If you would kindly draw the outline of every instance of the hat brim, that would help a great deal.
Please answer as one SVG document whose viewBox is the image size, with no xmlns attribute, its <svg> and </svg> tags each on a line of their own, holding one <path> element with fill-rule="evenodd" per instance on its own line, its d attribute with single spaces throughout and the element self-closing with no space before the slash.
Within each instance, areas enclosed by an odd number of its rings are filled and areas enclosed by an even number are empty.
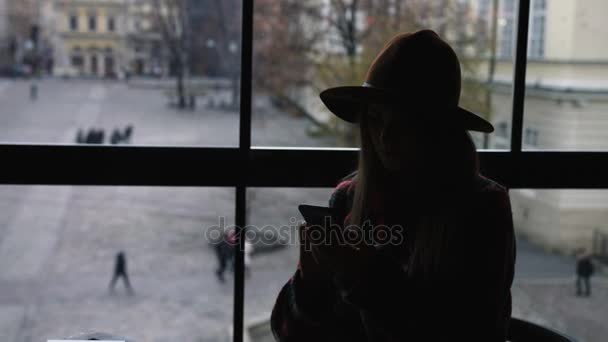
<svg viewBox="0 0 608 342">
<path fill-rule="evenodd" d="M 359 116 L 362 111 L 363 105 L 371 103 L 391 103 L 399 105 L 404 103 L 404 98 L 382 89 L 364 86 L 341 86 L 327 89 L 321 92 L 319 96 L 324 104 L 333 114 L 346 121 L 352 123 L 357 123 L 359 120 Z M 474 131 L 489 133 L 493 132 L 494 128 L 492 124 L 478 115 L 459 106 L 455 108 L 456 115 L 460 116 L 464 129 Z"/>
</svg>

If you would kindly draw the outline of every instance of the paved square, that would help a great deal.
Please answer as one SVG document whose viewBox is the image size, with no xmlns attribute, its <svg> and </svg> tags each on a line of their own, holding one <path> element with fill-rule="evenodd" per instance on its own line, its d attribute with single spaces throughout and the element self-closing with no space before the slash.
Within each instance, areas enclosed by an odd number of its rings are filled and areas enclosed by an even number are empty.
<svg viewBox="0 0 608 342">
<path fill-rule="evenodd" d="M 187 342 L 226 341 L 232 318 L 233 294 L 232 277 L 223 285 L 215 277 L 216 258 L 205 238 L 205 229 L 218 223 L 218 217 L 224 216 L 229 224 L 234 223 L 234 188 L 201 188 L 0 186 L 0 341 L 38 342 L 92 330 L 110 332 L 149 342 L 183 341 Z M 132 87 L 120 82 L 76 80 L 45 80 L 41 82 L 38 101 L 29 100 L 29 82 L 0 80 L 0 140 L 6 142 L 73 143 L 79 128 L 101 127 L 109 134 L 114 127 L 135 126 L 133 144 L 149 145 L 236 146 L 238 141 L 238 113 L 208 109 L 203 103 L 194 111 L 180 112 L 170 108 L 159 90 Z M 520 240 L 518 247 L 517 279 L 514 288 L 514 315 L 554 327 L 590 342 L 600 342 L 608 334 L 607 281 L 600 277 L 594 278 L 594 295 L 589 299 L 575 297 L 573 280 L 574 260 L 549 254 Z M 281 287 L 295 269 L 298 249 L 290 247 L 254 256 L 252 276 L 246 280 L 246 322 L 267 316 Z M 249 189 L 249 223 L 255 225 L 289 225 L 291 216 L 299 219 L 297 204 L 304 203 L 326 205 L 331 189 Z M 256 96 L 252 136 L 254 145 L 307 146 L 335 146 L 330 138 L 314 138 L 307 135 L 308 120 L 277 112 L 262 96 Z M 127 296 L 120 282 L 115 296 L 108 293 L 115 253 L 124 249 L 135 296 Z"/>
</svg>

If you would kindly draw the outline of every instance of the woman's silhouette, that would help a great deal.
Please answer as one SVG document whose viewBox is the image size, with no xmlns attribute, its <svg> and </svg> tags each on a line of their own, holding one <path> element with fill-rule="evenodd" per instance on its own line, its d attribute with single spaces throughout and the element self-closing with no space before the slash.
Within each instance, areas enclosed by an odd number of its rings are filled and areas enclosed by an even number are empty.
<svg viewBox="0 0 608 342">
<path fill-rule="evenodd" d="M 397 35 L 389 41 L 370 66 L 364 85 L 359 87 L 347 86 L 332 88 L 321 93 L 321 98 L 330 111 L 346 121 L 359 123 L 361 147 L 358 169 L 340 181 L 328 202 L 340 213 L 342 228 L 371 230 L 374 234 L 380 226 L 387 236 L 401 235 L 397 243 L 357 242 L 355 248 L 338 244 L 301 247 L 298 268 L 278 294 L 271 316 L 271 327 L 276 340 L 284 341 L 505 341 L 511 312 L 511 288 L 515 259 L 515 246 L 510 199 L 505 187 L 479 173 L 478 156 L 469 131 L 493 132 L 492 125 L 480 117 L 458 106 L 461 79 L 459 61 L 454 51 L 432 30 Z M 301 239 L 309 237 L 306 224 L 299 229 Z"/>
</svg>

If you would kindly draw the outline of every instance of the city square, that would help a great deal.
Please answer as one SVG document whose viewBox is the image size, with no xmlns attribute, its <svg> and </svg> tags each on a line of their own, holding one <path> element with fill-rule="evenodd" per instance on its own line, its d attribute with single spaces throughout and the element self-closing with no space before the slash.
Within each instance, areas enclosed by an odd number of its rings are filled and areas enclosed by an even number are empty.
<svg viewBox="0 0 608 342">
<path fill-rule="evenodd" d="M 0 230 L 0 332 L 3 341 L 39 341 L 94 330 L 124 335 L 139 341 L 227 341 L 232 323 L 233 276 L 221 284 L 215 276 L 216 257 L 205 236 L 205 229 L 217 223 L 220 216 L 234 223 L 234 188 L 186 188 L 51 186 L 13 186 L 0 187 Z M 167 99 L 158 89 L 141 89 L 136 84 L 99 80 L 69 80 L 45 79 L 39 81 L 39 98 L 33 102 L 28 97 L 29 82 L 3 80 L 0 89 L 0 101 L 4 104 L 0 137 L 3 141 L 72 144 L 78 128 L 98 127 L 107 129 L 129 123 L 135 125 L 133 145 L 158 145 L 235 146 L 237 142 L 238 114 L 229 111 L 209 109 L 202 104 L 194 111 L 179 111 L 167 105 Z M 590 299 L 574 297 L 574 258 L 548 253 L 526 241 L 519 240 L 516 277 L 513 289 L 514 315 L 557 328 L 587 341 L 599 341 L 607 329 L 601 322 L 607 311 L 604 300 L 608 284 L 603 276 L 593 278 L 594 292 Z M 292 245 L 272 251 L 253 254 L 252 276 L 246 279 L 245 298 L 245 322 L 257 322 L 268 317 L 278 291 L 296 269 L 298 248 Z M 290 225 L 290 218 L 301 219 L 296 206 L 301 203 L 326 205 L 331 189 L 248 189 L 249 207 L 248 225 Z M 304 117 L 296 117 L 276 110 L 260 95 L 253 115 L 252 132 L 254 145 L 273 146 L 332 146 L 331 138 L 310 137 L 306 133 L 310 121 Z M 115 253 L 125 250 L 135 295 L 129 296 L 119 280 L 115 295 L 108 292 Z"/>
</svg>

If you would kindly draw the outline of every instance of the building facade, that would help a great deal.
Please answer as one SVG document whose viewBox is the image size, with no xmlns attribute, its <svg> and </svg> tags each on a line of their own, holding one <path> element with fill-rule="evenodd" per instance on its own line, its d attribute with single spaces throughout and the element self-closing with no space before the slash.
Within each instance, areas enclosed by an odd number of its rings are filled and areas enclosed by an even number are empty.
<svg viewBox="0 0 608 342">
<path fill-rule="evenodd" d="M 36 62 L 34 59 L 37 55 L 41 41 L 38 39 L 40 11 L 40 4 L 34 0 L 0 0 L 0 64 L 5 66 L 25 63 L 32 64 Z"/>
<path fill-rule="evenodd" d="M 136 0 L 130 2 L 128 6 L 128 12 L 127 25 L 128 33 L 126 39 L 129 55 L 129 70 L 135 75 L 143 75 L 166 76 L 168 72 L 168 54 L 165 48 L 161 30 L 159 23 L 155 15 L 154 3 L 150 0 Z"/>
<path fill-rule="evenodd" d="M 56 0 L 53 4 L 54 15 L 49 30 L 53 31 L 54 40 L 55 64 L 54 73 L 58 75 L 108 77 L 115 77 L 123 75 L 128 65 L 129 54 L 127 50 L 126 38 L 127 34 L 127 1 L 123 0 Z"/>
<path fill-rule="evenodd" d="M 531 4 L 528 45 L 527 84 L 524 118 L 523 149 L 550 150 L 605 150 L 608 146 L 608 33 L 608 22 L 604 19 L 608 9 L 608 2 L 604 0 L 533 0 Z M 514 218 L 519 234 L 549 249 L 570 253 L 582 247 L 592 249 L 597 232 L 608 235 L 608 191 L 570 190 L 512 190 Z M 517 0 L 499 0 L 499 5 L 496 70 L 493 78 L 491 119 L 497 130 L 491 137 L 491 147 L 501 149 L 509 148 L 510 142 L 512 95 L 511 90 L 517 19 Z M 477 0 L 474 7 L 478 15 L 490 19 L 493 0 Z M 480 69 L 483 78 L 487 77 L 487 64 Z"/>
</svg>

